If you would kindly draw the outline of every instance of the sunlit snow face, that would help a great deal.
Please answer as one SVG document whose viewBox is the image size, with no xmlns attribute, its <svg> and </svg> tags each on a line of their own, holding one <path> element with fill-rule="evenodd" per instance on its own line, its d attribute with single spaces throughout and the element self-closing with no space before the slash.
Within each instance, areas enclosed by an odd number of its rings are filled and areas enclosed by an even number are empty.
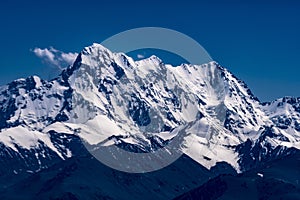
<svg viewBox="0 0 300 200">
<path fill-rule="evenodd" d="M 131 173 L 141 173 L 154 171 L 169 165 L 177 159 L 192 146 L 195 137 L 199 137 L 206 141 L 215 131 L 212 127 L 208 116 L 220 119 L 225 119 L 225 113 L 222 107 L 224 98 L 225 90 L 220 72 L 214 62 L 200 66 L 184 64 L 176 67 L 166 64 L 156 56 L 136 61 L 122 53 L 113 53 L 101 45 L 96 44 L 86 49 L 81 54 L 80 68 L 71 76 L 71 86 L 74 90 L 72 99 L 73 115 L 72 122 L 83 124 L 80 135 L 87 149 L 101 162 L 115 169 Z M 200 45 L 190 38 L 178 32 L 161 28 L 142 28 L 130 30 L 114 36 L 103 42 L 106 46 L 115 48 L 117 44 L 135 44 L 133 45 L 124 45 L 120 47 L 125 52 L 146 48 L 154 48 L 166 50 L 178 54 L 191 63 L 207 63 L 212 60 L 207 53 Z M 144 40 L 148 43 L 141 46 L 139 42 Z M 191 44 L 185 48 L 183 44 Z"/>
</svg>

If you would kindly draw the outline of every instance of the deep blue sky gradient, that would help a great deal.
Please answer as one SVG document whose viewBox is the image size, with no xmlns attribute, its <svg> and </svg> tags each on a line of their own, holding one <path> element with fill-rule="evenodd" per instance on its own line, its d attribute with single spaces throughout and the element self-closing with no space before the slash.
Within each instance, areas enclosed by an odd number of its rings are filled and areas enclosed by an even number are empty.
<svg viewBox="0 0 300 200">
<path fill-rule="evenodd" d="M 95 42 L 101 42 L 114 34 L 133 28 L 151 26 L 169 28 L 183 33 L 197 40 L 208 52 L 214 59 L 247 83 L 257 97 L 263 101 L 267 101 L 284 96 L 300 96 L 300 65 L 298 60 L 300 56 L 300 1 L 242 1 L 232 0 L 224 1 L 220 0 L 204 1 L 160 1 L 156 0 L 146 1 L 139 0 L 115 1 L 93 1 L 89 0 L 57 1 L 13 1 L 1 2 L 0 9 L 0 84 L 6 83 L 14 79 L 35 74 L 45 77 L 47 73 L 52 73 L 30 50 L 36 47 L 44 48 L 51 46 L 66 52 L 79 52 L 82 48 Z"/>
</svg>

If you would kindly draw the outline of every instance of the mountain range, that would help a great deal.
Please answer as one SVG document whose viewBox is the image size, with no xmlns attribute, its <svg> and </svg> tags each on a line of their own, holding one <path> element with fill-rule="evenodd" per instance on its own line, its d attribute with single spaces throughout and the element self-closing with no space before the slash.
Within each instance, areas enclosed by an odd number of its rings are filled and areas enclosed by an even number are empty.
<svg viewBox="0 0 300 200">
<path fill-rule="evenodd" d="M 8 199 L 140 199 L 174 199 L 215 199 L 226 193 L 224 199 L 231 197 L 226 191 L 230 191 L 230 181 L 249 184 L 250 177 L 265 178 L 257 170 L 264 171 L 266 166 L 279 166 L 280 160 L 288 160 L 296 156 L 295 165 L 300 166 L 298 157 L 300 146 L 300 98 L 285 97 L 269 102 L 260 102 L 252 93 L 245 83 L 215 61 L 201 65 L 185 64 L 178 66 L 171 66 L 155 56 L 136 61 L 122 53 L 114 53 L 99 44 L 94 44 L 81 51 L 73 64 L 64 69 L 58 77 L 49 81 L 43 80 L 36 76 L 16 80 L 0 88 L 0 169 L 1 197 Z M 299 195 L 299 182 L 296 178 L 287 188 Z M 203 196 L 204 191 L 213 191 L 217 187 L 219 192 Z M 125 161 L 127 155 L 133 155 L 129 163 Z M 269 177 L 276 184 L 280 178 Z M 148 155 L 149 159 L 142 157 L 137 155 Z M 257 188 L 265 186 L 259 182 Z M 105 153 L 99 154 L 99 148 Z"/>
</svg>

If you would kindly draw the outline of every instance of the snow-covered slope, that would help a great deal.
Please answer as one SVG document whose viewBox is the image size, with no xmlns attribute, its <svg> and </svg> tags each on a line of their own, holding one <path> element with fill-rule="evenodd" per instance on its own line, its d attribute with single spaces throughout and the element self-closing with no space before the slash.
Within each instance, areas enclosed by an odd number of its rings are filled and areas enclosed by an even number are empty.
<svg viewBox="0 0 300 200">
<path fill-rule="evenodd" d="M 93 44 L 82 51 L 74 63 L 63 71 L 59 77 L 50 81 L 45 81 L 35 76 L 24 79 L 20 79 L 0 88 L 0 141 L 3 146 L 1 152 L 2 160 L 6 160 L 12 154 L 20 157 L 20 162 L 25 162 L 28 168 L 32 167 L 24 155 L 30 154 L 36 170 L 48 166 L 47 158 L 54 159 L 64 159 L 78 154 L 76 147 L 80 142 L 79 138 L 92 145 L 99 144 L 106 146 L 116 145 L 128 151 L 141 152 L 151 152 L 163 147 L 178 137 L 184 138 L 179 150 L 209 169 L 218 162 L 226 162 L 232 166 L 238 171 L 243 171 L 266 159 L 274 159 L 300 148 L 300 98 L 282 98 L 270 103 L 260 103 L 245 84 L 216 62 L 212 62 L 202 65 L 190 65 L 184 64 L 175 67 L 164 64 L 162 60 L 154 56 L 140 61 L 136 61 L 122 53 L 113 53 L 99 44 Z"/>
</svg>

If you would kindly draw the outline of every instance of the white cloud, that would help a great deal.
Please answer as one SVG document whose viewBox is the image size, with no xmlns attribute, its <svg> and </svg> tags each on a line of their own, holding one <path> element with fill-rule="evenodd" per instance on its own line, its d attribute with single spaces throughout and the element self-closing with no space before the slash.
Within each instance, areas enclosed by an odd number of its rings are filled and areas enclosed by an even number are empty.
<svg viewBox="0 0 300 200">
<path fill-rule="evenodd" d="M 137 58 L 141 59 L 145 58 L 145 56 L 141 54 L 137 54 Z"/>
<path fill-rule="evenodd" d="M 66 53 L 56 49 L 52 47 L 42 49 L 37 47 L 32 50 L 32 51 L 35 55 L 41 59 L 46 63 L 59 68 L 60 69 L 62 69 L 73 63 L 78 55 L 77 53 L 71 53 L 73 52 Z"/>
<path fill-rule="evenodd" d="M 68 52 L 70 53 L 63 53 L 62 52 L 61 57 L 66 63 L 71 64 L 73 63 L 78 55 L 78 53 L 74 53 Z"/>
<path fill-rule="evenodd" d="M 44 59 L 53 64 L 56 65 L 56 63 L 54 59 L 55 56 L 54 55 L 50 50 L 46 49 L 35 48 L 33 51 L 37 57 L 38 56 L 40 58 Z"/>
</svg>

